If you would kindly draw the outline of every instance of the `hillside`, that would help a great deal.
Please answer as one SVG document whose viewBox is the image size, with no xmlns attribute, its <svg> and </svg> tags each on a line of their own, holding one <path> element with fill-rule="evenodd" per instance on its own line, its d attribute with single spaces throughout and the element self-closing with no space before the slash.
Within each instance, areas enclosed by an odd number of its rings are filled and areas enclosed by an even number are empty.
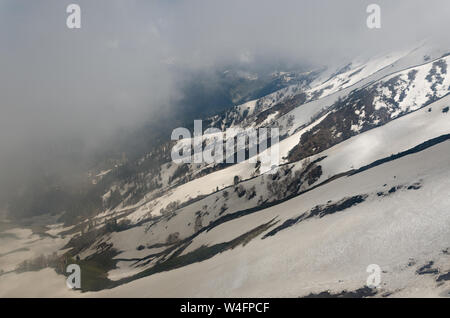
<svg viewBox="0 0 450 318">
<path fill-rule="evenodd" d="M 361 296 L 448 296 L 450 289 L 450 199 L 448 195 L 450 156 L 450 57 L 448 49 L 437 49 L 422 45 L 416 48 L 369 58 L 359 59 L 306 72 L 277 73 L 256 85 L 247 95 L 251 74 L 241 73 L 226 75 L 246 79 L 244 88 L 234 88 L 233 92 L 245 100 L 259 96 L 203 119 L 203 129 L 216 128 L 219 132 L 203 135 L 201 141 L 204 147 L 215 145 L 218 135 L 224 140 L 220 147 L 237 138 L 231 131 L 266 128 L 279 128 L 279 143 L 271 142 L 267 149 L 238 163 L 174 163 L 170 156 L 172 149 L 192 148 L 194 138 L 171 140 L 169 135 L 137 160 L 116 162 L 89 174 L 88 181 L 93 184 L 87 194 L 93 201 L 90 211 L 61 211 L 61 216 L 33 231 L 7 226 L 0 233 L 7 244 L 0 245 L 0 295 L 15 295 L 35 273 L 48 278 L 48 295 L 102 297 L 280 297 L 331 296 L 353 292 Z M 82 267 L 82 291 L 66 291 L 55 282 L 64 279 L 61 263 L 76 262 Z M 373 290 L 365 288 L 369 264 L 377 264 L 382 270 L 381 286 Z M 274 168 L 261 163 L 263 157 L 278 154 L 279 166 Z M 15 289 L 8 288 L 12 279 L 18 283 Z M 245 154 L 250 153 L 250 144 L 245 144 Z M 30 289 L 29 294 L 39 293 L 39 289 Z"/>
</svg>

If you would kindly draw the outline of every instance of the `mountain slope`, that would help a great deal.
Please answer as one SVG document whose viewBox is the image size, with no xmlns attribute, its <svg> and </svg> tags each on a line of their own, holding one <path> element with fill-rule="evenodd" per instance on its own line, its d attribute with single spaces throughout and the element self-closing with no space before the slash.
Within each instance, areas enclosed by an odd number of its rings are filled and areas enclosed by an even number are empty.
<svg viewBox="0 0 450 318">
<path fill-rule="evenodd" d="M 450 95 L 449 55 L 442 50 L 421 46 L 414 49 L 366 59 L 358 59 L 344 65 L 298 74 L 277 74 L 278 77 L 294 78 L 294 84 L 203 120 L 203 129 L 215 127 L 222 131 L 202 136 L 204 146 L 212 145 L 219 133 L 229 140 L 236 138 L 225 129 L 239 129 L 275 127 L 280 129 L 280 142 L 261 153 L 238 164 L 207 163 L 191 164 L 176 164 L 170 161 L 170 150 L 192 145 L 193 138 L 164 142 L 133 164 L 119 164 L 94 175 L 95 181 L 101 185 L 101 211 L 68 227 L 55 227 L 51 232 L 56 246 L 65 245 L 57 259 L 67 261 L 76 260 L 88 269 L 86 285 L 81 289 L 89 296 L 252 296 L 285 296 L 332 295 L 353 291 L 371 296 L 400 295 L 444 295 L 450 290 L 448 281 L 450 237 L 450 202 L 448 197 L 450 152 Z M 370 292 L 364 289 L 369 264 L 378 264 L 382 270 L 382 285 Z M 265 173 L 258 160 L 275 149 L 279 150 L 280 167 Z M 0 285 L 14 275 L 25 275 L 12 272 L 0 278 Z M 7 263 L 12 271 L 20 258 L 16 253 L 17 258 Z"/>
</svg>

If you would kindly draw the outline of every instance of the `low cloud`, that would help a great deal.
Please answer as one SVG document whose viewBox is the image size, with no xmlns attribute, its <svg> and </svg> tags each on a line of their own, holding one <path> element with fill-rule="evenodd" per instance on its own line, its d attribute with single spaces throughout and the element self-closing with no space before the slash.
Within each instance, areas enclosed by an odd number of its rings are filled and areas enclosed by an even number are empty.
<svg viewBox="0 0 450 318">
<path fill-rule="evenodd" d="M 183 1 L 125 1 L 121 0 L 73 1 L 38 0 L 34 1 L 7 0 L 0 3 L 0 112 L 0 167 L 3 180 L 8 176 L 9 180 L 29 166 L 32 171 L 38 162 L 46 162 L 48 166 L 60 166 L 62 171 L 67 167 L 63 163 L 97 147 L 102 141 L 120 128 L 131 129 L 164 112 L 169 113 L 173 104 L 184 93 L 180 89 L 180 74 L 196 72 L 239 63 L 256 64 L 271 60 L 314 65 L 338 63 L 358 55 L 369 55 L 418 42 L 427 37 L 438 42 L 448 41 L 450 2 L 443 0 L 422 1 L 416 0 L 376 1 L 381 7 L 382 29 L 372 31 L 366 27 L 366 7 L 373 1 L 310 1 L 306 0 L 278 1 L 259 0 Z M 82 11 L 82 29 L 72 31 L 66 27 L 66 6 L 72 2 L 78 3 Z"/>
</svg>

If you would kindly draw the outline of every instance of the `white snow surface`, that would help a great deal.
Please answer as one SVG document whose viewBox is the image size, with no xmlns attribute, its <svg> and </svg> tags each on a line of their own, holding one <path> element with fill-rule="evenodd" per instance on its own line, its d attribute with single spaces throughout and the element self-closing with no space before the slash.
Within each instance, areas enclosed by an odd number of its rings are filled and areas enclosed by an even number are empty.
<svg viewBox="0 0 450 318">
<path fill-rule="evenodd" d="M 259 236 L 243 247 L 239 246 L 200 263 L 195 263 L 182 268 L 160 273 L 99 293 L 89 293 L 90 296 L 173 297 L 258 297 L 303 296 L 312 292 L 352 290 L 363 287 L 367 279 L 366 267 L 371 264 L 377 264 L 383 269 L 381 291 L 388 291 L 410 296 L 438 296 L 449 290 L 449 283 L 438 286 L 432 276 L 415 274 L 417 267 L 433 260 L 442 272 L 450 270 L 450 257 L 441 252 L 450 246 L 450 221 L 448 188 L 450 184 L 450 142 L 447 141 L 422 152 L 408 156 L 347 178 L 341 178 L 274 207 L 228 222 L 198 237 L 206 245 L 226 241 L 274 218 L 280 219 L 279 225 L 288 218 L 297 216 L 318 204 L 325 204 L 324 199 L 335 201 L 358 194 L 369 194 L 368 199 L 361 204 L 337 213 L 320 218 L 308 219 L 263 240 Z M 417 190 L 402 190 L 383 198 L 376 197 L 375 192 L 398 185 L 419 182 L 423 186 Z M 412 257 L 416 266 L 407 266 Z"/>
</svg>

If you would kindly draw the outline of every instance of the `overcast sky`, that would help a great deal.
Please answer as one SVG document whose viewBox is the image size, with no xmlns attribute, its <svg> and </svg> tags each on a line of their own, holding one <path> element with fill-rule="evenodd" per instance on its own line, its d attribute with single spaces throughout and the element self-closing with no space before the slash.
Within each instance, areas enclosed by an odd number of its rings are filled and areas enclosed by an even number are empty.
<svg viewBox="0 0 450 318">
<path fill-rule="evenodd" d="M 309 0 L 276 1 L 258 0 L 184 1 L 82 0 L 0 0 L 0 169 L 7 169 L 17 163 L 17 156 L 25 162 L 39 157 L 46 158 L 41 145 L 58 145 L 72 139 L 80 140 L 91 147 L 119 127 L 137 126 L 163 109 L 169 109 L 172 102 L 180 96 L 177 84 L 178 72 L 212 69 L 218 66 L 235 62 L 252 63 L 257 56 L 298 61 L 300 63 L 327 64 L 348 59 L 361 54 L 370 54 L 416 42 L 431 36 L 439 41 L 447 41 L 449 37 L 450 0 L 425 1 L 413 0 L 380 1 L 348 0 Z M 378 3 L 381 7 L 382 29 L 372 31 L 366 27 L 366 6 L 371 3 Z M 81 6 L 81 29 L 71 30 L 66 27 L 66 6 L 75 2 Z"/>
</svg>

